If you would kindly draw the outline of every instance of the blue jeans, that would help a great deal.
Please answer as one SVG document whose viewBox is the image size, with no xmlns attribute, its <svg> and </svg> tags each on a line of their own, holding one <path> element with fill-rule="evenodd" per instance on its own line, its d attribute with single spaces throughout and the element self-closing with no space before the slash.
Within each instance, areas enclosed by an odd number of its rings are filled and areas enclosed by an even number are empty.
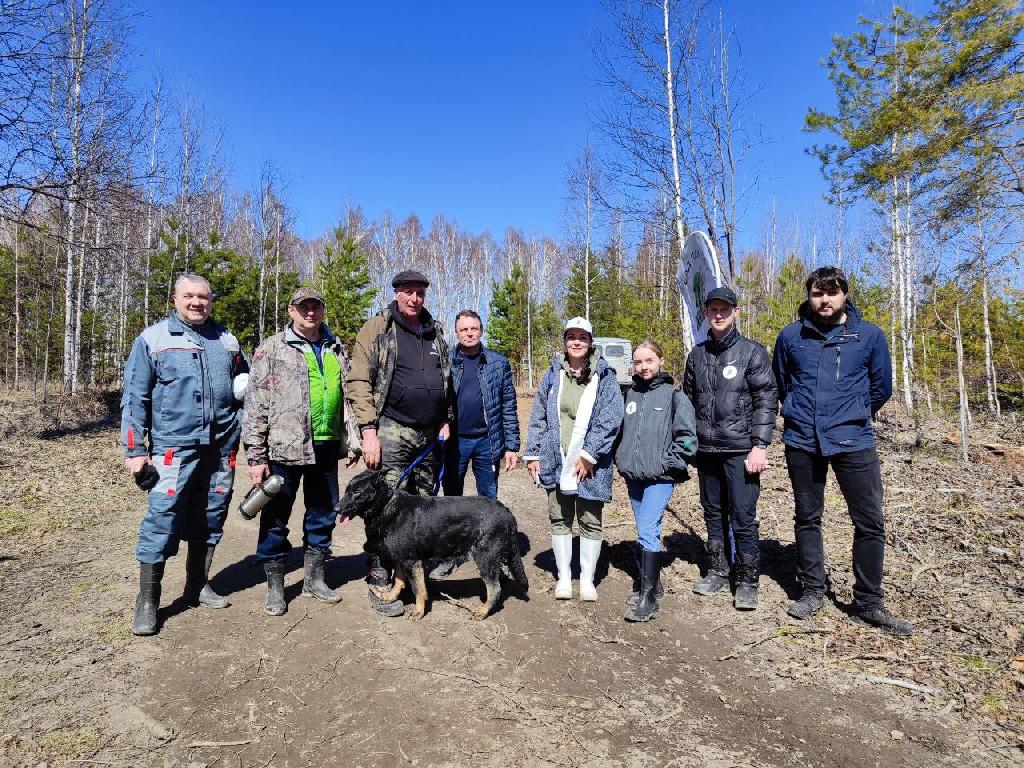
<svg viewBox="0 0 1024 768">
<path fill-rule="evenodd" d="M 284 559 L 290 551 L 288 520 L 297 495 L 300 480 L 302 481 L 305 510 L 303 521 L 303 541 L 305 549 L 329 551 L 336 517 L 335 506 L 339 499 L 338 472 L 339 442 L 314 442 L 315 465 L 285 465 L 271 462 L 270 471 L 283 477 L 285 481 L 283 487 L 262 510 L 257 547 L 257 560 L 262 561 Z"/>
<path fill-rule="evenodd" d="M 450 441 L 451 447 L 448 452 L 444 477 L 444 492 L 446 496 L 463 496 L 465 477 L 471 462 L 478 495 L 485 496 L 493 499 L 497 498 L 498 462 L 493 461 L 492 447 L 489 436 L 485 435 L 481 437 L 458 437 Z"/>
<path fill-rule="evenodd" d="M 672 496 L 674 484 L 670 482 L 657 482 L 626 480 L 628 493 L 635 518 L 639 543 L 644 551 L 653 552 L 661 552 L 661 537 L 663 514 Z"/>
<path fill-rule="evenodd" d="M 234 447 L 199 446 L 188 448 L 155 450 L 151 460 L 159 475 L 158 483 L 148 494 L 148 507 L 140 526 L 136 557 L 140 563 L 153 564 L 161 562 L 176 554 L 181 540 L 217 545 L 222 537 L 224 524 L 232 494 L 235 462 Z"/>
</svg>

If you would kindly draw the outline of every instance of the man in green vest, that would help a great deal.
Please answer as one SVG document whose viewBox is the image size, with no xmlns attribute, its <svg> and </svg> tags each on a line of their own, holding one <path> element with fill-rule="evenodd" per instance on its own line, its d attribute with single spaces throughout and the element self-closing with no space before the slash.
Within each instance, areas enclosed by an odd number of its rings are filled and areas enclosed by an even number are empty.
<svg viewBox="0 0 1024 768">
<path fill-rule="evenodd" d="M 243 418 L 242 441 L 246 450 L 250 478 L 255 485 L 274 473 L 285 479 L 283 487 L 261 512 L 256 556 L 264 565 L 269 589 L 264 610 L 270 615 L 283 615 L 287 609 L 284 591 L 285 562 L 290 550 L 287 524 L 301 479 L 305 506 L 303 533 L 305 575 L 301 595 L 334 604 L 342 598 L 324 582 L 324 564 L 330 548 L 335 519 L 334 508 L 339 499 L 338 478 L 339 456 L 358 456 L 360 442 L 352 420 L 346 417 L 342 387 L 345 363 L 343 348 L 323 322 L 325 303 L 317 291 L 309 287 L 296 289 L 287 307 L 291 323 L 285 330 L 265 340 L 254 353 Z"/>
</svg>

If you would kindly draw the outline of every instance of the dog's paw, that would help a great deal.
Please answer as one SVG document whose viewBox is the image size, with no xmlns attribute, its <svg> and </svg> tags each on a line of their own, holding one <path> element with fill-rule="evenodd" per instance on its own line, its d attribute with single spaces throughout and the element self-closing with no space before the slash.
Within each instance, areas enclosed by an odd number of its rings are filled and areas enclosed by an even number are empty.
<svg viewBox="0 0 1024 768">
<path fill-rule="evenodd" d="M 414 607 L 406 613 L 407 618 L 418 621 L 424 617 L 425 612 L 418 608 Z"/>
<path fill-rule="evenodd" d="M 488 616 L 490 612 L 489 607 L 490 606 L 484 605 L 476 609 L 470 611 L 471 619 L 476 620 L 485 620 Z"/>
</svg>

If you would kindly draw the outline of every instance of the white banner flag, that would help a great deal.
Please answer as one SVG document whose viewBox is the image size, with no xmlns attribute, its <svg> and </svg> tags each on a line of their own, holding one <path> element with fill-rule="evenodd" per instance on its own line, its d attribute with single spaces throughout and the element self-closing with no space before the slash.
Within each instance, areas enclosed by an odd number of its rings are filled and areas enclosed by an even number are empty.
<svg viewBox="0 0 1024 768">
<path fill-rule="evenodd" d="M 704 311 L 704 299 L 709 291 L 721 285 L 721 279 L 715 249 L 708 236 L 702 232 L 693 232 L 687 237 L 676 276 L 678 288 L 689 311 L 695 343 L 703 341 L 707 332 L 707 322 Z"/>
</svg>

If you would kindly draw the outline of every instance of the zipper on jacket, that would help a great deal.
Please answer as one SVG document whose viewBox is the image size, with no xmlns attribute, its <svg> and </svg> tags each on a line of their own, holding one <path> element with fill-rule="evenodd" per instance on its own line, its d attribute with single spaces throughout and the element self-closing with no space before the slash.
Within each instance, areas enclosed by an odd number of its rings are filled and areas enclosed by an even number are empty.
<svg viewBox="0 0 1024 768">
<path fill-rule="evenodd" d="M 841 348 L 842 346 L 836 346 L 836 372 L 835 379 L 838 384 L 840 377 Z"/>
<path fill-rule="evenodd" d="M 639 422 L 636 433 L 637 437 L 634 449 L 634 466 L 638 466 L 639 448 L 641 441 L 643 423 L 646 407 L 647 394 L 649 394 L 649 389 L 648 392 L 643 395 L 639 409 Z"/>
</svg>

